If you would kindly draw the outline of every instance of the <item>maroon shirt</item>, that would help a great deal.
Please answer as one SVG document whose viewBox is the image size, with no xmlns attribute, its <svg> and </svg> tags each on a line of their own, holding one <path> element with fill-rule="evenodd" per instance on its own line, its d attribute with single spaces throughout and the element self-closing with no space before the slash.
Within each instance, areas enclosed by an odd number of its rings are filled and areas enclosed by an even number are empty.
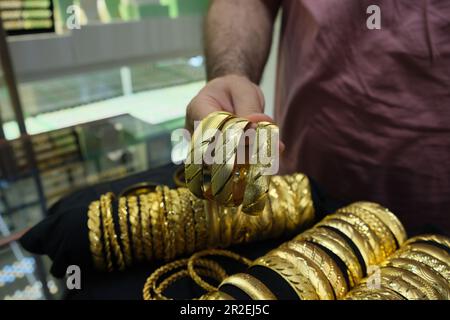
<svg viewBox="0 0 450 320">
<path fill-rule="evenodd" d="M 409 234 L 435 229 L 448 234 L 450 230 L 450 1 L 434 0 L 284 0 L 277 87 L 276 119 L 281 127 L 281 137 L 287 146 L 281 162 L 282 173 L 300 171 L 309 175 L 334 197 L 347 201 L 372 200 L 389 208 L 401 219 Z M 381 10 L 381 30 L 369 30 L 366 25 L 367 6 L 377 4 Z"/>
</svg>

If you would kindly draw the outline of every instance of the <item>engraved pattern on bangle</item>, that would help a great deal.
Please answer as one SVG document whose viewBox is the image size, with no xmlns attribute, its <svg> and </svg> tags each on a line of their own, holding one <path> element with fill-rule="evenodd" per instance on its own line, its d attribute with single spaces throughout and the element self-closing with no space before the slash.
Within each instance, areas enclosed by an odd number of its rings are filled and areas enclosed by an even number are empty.
<svg viewBox="0 0 450 320">
<path fill-rule="evenodd" d="M 133 262 L 132 260 L 132 256 L 128 231 L 128 219 L 127 200 L 124 196 L 119 199 L 118 215 L 119 219 L 120 233 L 120 237 L 123 248 L 124 259 L 127 266 L 131 266 Z"/>
<path fill-rule="evenodd" d="M 102 233 L 101 228 L 100 203 L 99 201 L 95 201 L 90 204 L 88 212 L 88 222 L 89 236 L 90 248 L 93 260 L 94 266 L 99 270 L 105 270 L 106 268 L 105 261 L 103 256 Z"/>
</svg>

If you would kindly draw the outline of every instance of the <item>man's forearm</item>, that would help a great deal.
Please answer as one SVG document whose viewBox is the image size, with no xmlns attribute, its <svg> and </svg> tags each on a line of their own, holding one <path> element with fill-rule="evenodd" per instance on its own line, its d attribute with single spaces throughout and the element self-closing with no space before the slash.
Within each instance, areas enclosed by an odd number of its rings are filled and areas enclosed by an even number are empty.
<svg viewBox="0 0 450 320">
<path fill-rule="evenodd" d="M 213 0 L 206 19 L 205 28 L 205 49 L 208 80 L 231 74 L 236 74 L 246 76 L 255 83 L 259 82 L 270 50 L 274 20 L 279 7 L 279 0 Z"/>
</svg>

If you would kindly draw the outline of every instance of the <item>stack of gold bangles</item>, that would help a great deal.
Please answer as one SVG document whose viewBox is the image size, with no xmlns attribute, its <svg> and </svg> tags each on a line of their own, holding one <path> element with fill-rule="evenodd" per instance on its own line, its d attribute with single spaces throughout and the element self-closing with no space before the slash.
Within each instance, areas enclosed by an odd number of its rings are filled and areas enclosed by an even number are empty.
<svg viewBox="0 0 450 320">
<path fill-rule="evenodd" d="M 401 224 L 391 212 L 373 203 L 359 202 L 346 207 L 327 217 L 317 225 L 262 257 L 254 261 L 248 273 L 233 275 L 223 280 L 218 290 L 209 292 L 202 299 L 219 300 L 231 295 L 228 289 L 230 285 L 236 287 L 253 299 L 273 299 L 278 297 L 269 281 L 256 278 L 250 274 L 252 269 L 256 267 L 269 269 L 279 275 L 293 290 L 300 300 L 322 299 L 450 299 L 450 239 L 434 235 L 414 237 L 406 241 L 406 234 Z"/>
<path fill-rule="evenodd" d="M 278 127 L 265 121 L 254 125 L 257 129 L 252 131 L 251 124 L 248 120 L 236 117 L 227 112 L 213 112 L 200 122 L 193 135 L 190 150 L 185 163 L 185 176 L 187 186 L 192 193 L 200 199 L 214 200 L 219 204 L 226 207 L 235 207 L 241 205 L 244 213 L 256 215 L 263 211 L 269 189 L 269 178 L 266 170 L 271 167 L 277 158 L 278 150 Z M 251 142 L 245 140 L 250 137 Z"/>
<path fill-rule="evenodd" d="M 308 178 L 301 173 L 288 176 L 272 176 L 264 210 L 257 216 L 243 214 L 240 207 L 233 208 L 221 206 L 213 201 L 197 199 L 187 188 L 170 189 L 164 186 L 156 186 L 156 190 L 146 190 L 117 197 L 112 193 L 103 194 L 100 199 L 91 203 L 88 212 L 89 243 L 94 265 L 98 270 L 122 270 L 136 262 L 162 259 L 169 261 L 179 256 L 192 253 L 207 248 L 224 248 L 234 244 L 245 243 L 292 234 L 311 224 L 314 219 L 314 210 Z"/>
</svg>

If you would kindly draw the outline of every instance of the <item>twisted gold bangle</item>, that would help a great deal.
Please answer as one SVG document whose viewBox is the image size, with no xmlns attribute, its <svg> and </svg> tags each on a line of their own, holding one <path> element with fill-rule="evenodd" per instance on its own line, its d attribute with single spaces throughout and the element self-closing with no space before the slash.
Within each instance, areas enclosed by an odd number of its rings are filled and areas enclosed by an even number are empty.
<svg viewBox="0 0 450 320">
<path fill-rule="evenodd" d="M 249 274 L 243 273 L 237 273 L 223 280 L 219 287 L 226 285 L 231 285 L 236 287 L 240 289 L 244 292 L 253 300 L 277 300 L 276 296 L 267 288 L 265 284 Z"/>
<path fill-rule="evenodd" d="M 172 235 L 169 228 L 168 213 L 170 209 L 168 208 L 167 187 L 163 186 L 158 186 L 156 190 L 160 193 L 162 201 L 160 204 L 160 226 L 162 231 L 164 259 L 168 261 L 172 259 L 173 249 L 172 245 L 173 241 Z"/>
<path fill-rule="evenodd" d="M 213 291 L 217 289 L 199 277 L 195 271 L 194 267 L 202 257 L 212 255 L 217 256 L 221 256 L 230 258 L 242 263 L 247 266 L 251 265 L 252 261 L 244 257 L 230 251 L 217 249 L 210 249 L 202 251 L 196 253 L 190 257 L 187 263 L 187 269 L 191 278 L 201 287 L 208 291 Z"/>
<path fill-rule="evenodd" d="M 148 194 L 143 194 L 139 196 L 140 207 L 141 229 L 141 236 L 143 247 L 143 251 L 145 258 L 149 261 L 151 261 L 153 254 L 153 244 L 151 230 L 151 225 L 150 208 L 152 201 L 153 203 L 154 198 L 152 193 Z"/>
<path fill-rule="evenodd" d="M 162 194 L 157 191 L 154 194 L 154 201 L 150 205 L 150 215 L 151 225 L 153 254 L 156 259 L 164 259 L 164 243 L 163 236 L 162 232 L 163 232 L 162 228 L 163 222 L 162 217 L 163 203 Z"/>
<path fill-rule="evenodd" d="M 270 252 L 267 256 L 276 256 L 291 262 L 298 272 L 303 274 L 309 279 L 315 290 L 320 300 L 335 300 L 335 294 L 330 282 L 321 269 L 322 265 L 318 265 L 312 260 L 308 257 L 299 252 L 286 247 L 281 247 L 277 249 Z M 317 251 L 317 253 L 320 257 L 321 260 L 325 260 L 326 253 Z"/>
<path fill-rule="evenodd" d="M 204 249 L 207 245 L 208 239 L 208 235 L 206 223 L 205 210 L 205 206 L 204 201 L 197 199 L 193 197 L 190 197 L 194 214 L 195 229 L 196 239 L 196 251 Z"/>
<path fill-rule="evenodd" d="M 270 257 L 264 256 L 257 259 L 253 262 L 252 266 L 258 265 L 263 267 L 268 268 L 279 274 L 290 286 L 296 293 L 300 300 L 318 300 L 319 298 L 314 288 L 309 279 L 302 274 L 296 271 L 296 269 L 294 265 L 288 261 L 279 257 L 270 256 Z"/>
<path fill-rule="evenodd" d="M 105 270 L 106 268 L 105 262 L 103 254 L 103 247 L 101 238 L 102 236 L 101 226 L 100 205 L 100 201 L 95 201 L 90 204 L 88 211 L 88 223 L 90 248 L 92 255 L 94 266 L 99 270 Z"/>
<path fill-rule="evenodd" d="M 122 271 L 125 269 L 125 264 L 121 248 L 119 244 L 115 230 L 114 222 L 112 214 L 112 199 L 115 195 L 112 193 L 108 193 L 102 197 L 105 199 L 103 199 L 105 207 L 106 217 L 105 222 L 109 236 L 110 242 L 114 255 L 116 258 L 116 262 L 119 270 Z"/>
<path fill-rule="evenodd" d="M 132 255 L 130 246 L 130 242 L 128 230 L 128 218 L 127 201 L 126 197 L 121 197 L 119 200 L 118 212 L 120 231 L 120 238 L 122 243 L 123 249 L 124 259 L 127 266 L 132 266 Z"/>
<path fill-rule="evenodd" d="M 129 217 L 131 234 L 132 244 L 134 256 L 137 261 L 142 261 L 144 256 L 143 253 L 142 243 L 141 236 L 141 226 L 139 216 L 139 211 L 138 200 L 136 196 L 129 196 L 128 199 Z"/>
<path fill-rule="evenodd" d="M 111 250 L 111 246 L 108 228 L 108 222 L 107 213 L 108 209 L 106 207 L 105 199 L 105 195 L 103 195 L 100 199 L 100 204 L 102 220 L 104 246 L 106 255 L 106 268 L 108 272 L 112 272 L 113 270 L 112 255 Z"/>
</svg>

